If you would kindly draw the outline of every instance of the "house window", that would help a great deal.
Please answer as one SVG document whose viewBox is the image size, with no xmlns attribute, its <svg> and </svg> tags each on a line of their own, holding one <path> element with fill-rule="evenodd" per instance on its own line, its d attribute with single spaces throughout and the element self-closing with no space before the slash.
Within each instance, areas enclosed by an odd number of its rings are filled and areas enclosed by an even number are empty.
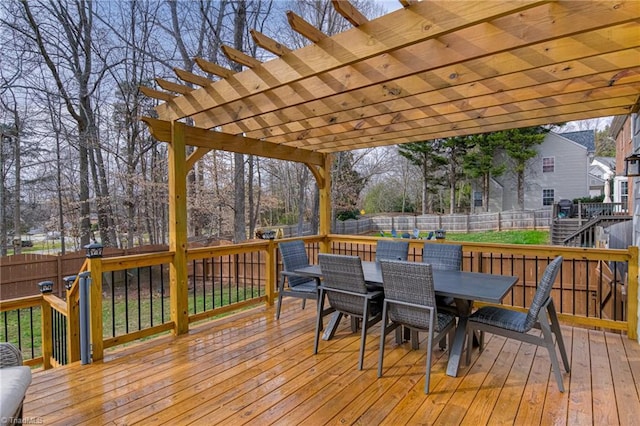
<svg viewBox="0 0 640 426">
<path fill-rule="evenodd" d="M 628 181 L 620 181 L 620 202 L 624 204 L 622 205 L 625 206 L 628 204 Z"/>
<path fill-rule="evenodd" d="M 483 203 L 482 196 L 482 192 L 478 191 L 474 191 L 473 195 L 474 205 L 476 207 L 482 207 Z"/>
<path fill-rule="evenodd" d="M 554 202 L 555 198 L 554 189 L 543 189 L 542 195 L 543 205 L 544 206 L 552 206 Z"/>
<path fill-rule="evenodd" d="M 555 166 L 555 158 L 553 157 L 543 157 L 542 162 L 542 169 L 543 173 L 550 173 L 554 172 Z"/>
</svg>

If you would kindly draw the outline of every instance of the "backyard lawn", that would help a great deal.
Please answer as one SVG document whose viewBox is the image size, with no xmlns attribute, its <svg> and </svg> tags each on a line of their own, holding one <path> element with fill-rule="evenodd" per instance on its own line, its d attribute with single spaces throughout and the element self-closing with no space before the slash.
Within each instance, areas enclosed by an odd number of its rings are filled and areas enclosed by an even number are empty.
<svg viewBox="0 0 640 426">
<path fill-rule="evenodd" d="M 446 233 L 446 240 L 465 242 L 499 243 L 508 244 L 531 244 L 535 245 L 544 244 L 549 244 L 550 239 L 549 235 L 549 231 L 533 230 L 515 230 L 511 231 L 492 231 L 468 233 Z"/>
</svg>

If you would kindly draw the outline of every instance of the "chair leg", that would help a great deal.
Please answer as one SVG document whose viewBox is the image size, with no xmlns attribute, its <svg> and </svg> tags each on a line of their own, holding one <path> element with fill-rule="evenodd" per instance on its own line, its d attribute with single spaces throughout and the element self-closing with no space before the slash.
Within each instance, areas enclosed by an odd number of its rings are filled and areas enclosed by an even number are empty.
<svg viewBox="0 0 640 426">
<path fill-rule="evenodd" d="M 378 378 L 382 377 L 385 339 L 387 331 L 386 332 L 387 318 L 387 303 L 383 301 L 383 307 L 380 341 L 379 355 L 378 366 Z M 396 338 L 398 331 L 402 331 L 402 327 L 396 327 Z"/>
<path fill-rule="evenodd" d="M 430 373 L 432 362 L 432 355 L 433 333 L 433 327 L 430 327 L 428 332 L 427 345 L 427 355 L 425 377 L 425 384 L 424 393 L 427 394 L 429 393 L 430 383 Z M 434 318 L 432 315 L 430 323 L 432 326 L 434 323 Z"/>
<path fill-rule="evenodd" d="M 412 350 L 415 350 L 419 349 L 419 335 L 418 331 L 414 330 L 411 330 L 411 344 Z"/>
<path fill-rule="evenodd" d="M 404 329 L 404 327 L 400 326 L 395 329 L 395 334 L 396 344 L 400 345 L 401 344 L 403 343 L 404 339 L 402 334 Z"/>
<path fill-rule="evenodd" d="M 302 301 L 302 310 L 304 310 L 306 305 L 306 299 L 303 298 Z"/>
<path fill-rule="evenodd" d="M 278 302 L 276 319 L 279 319 L 281 311 L 283 295 L 284 291 L 284 282 L 285 278 L 283 275 L 279 284 Z"/>
<path fill-rule="evenodd" d="M 366 335 L 368 327 L 369 318 L 368 317 L 369 308 L 369 304 L 367 300 L 365 300 L 364 305 L 363 311 L 362 326 L 361 339 L 359 355 L 359 359 L 358 370 L 363 370 L 363 363 L 364 353 L 366 341 Z"/>
<path fill-rule="evenodd" d="M 323 327 L 322 320 L 323 313 L 324 307 L 324 292 L 321 290 L 319 295 L 317 315 L 316 326 L 314 345 L 314 349 L 313 353 L 317 355 L 319 342 L 320 333 Z"/>
<path fill-rule="evenodd" d="M 561 373 L 552 333 L 548 323 L 545 321 L 541 321 L 540 324 L 542 330 L 543 338 L 546 347 L 549 353 L 549 355 L 552 365 L 552 367 L 557 383 L 560 392 L 564 392 L 563 378 Z"/>
<path fill-rule="evenodd" d="M 555 334 L 556 340 L 563 362 L 566 372 L 570 372 L 570 367 L 563 339 L 563 336 L 559 324 L 554 304 L 552 298 L 547 306 L 548 313 L 551 323 L 551 331 Z"/>
</svg>

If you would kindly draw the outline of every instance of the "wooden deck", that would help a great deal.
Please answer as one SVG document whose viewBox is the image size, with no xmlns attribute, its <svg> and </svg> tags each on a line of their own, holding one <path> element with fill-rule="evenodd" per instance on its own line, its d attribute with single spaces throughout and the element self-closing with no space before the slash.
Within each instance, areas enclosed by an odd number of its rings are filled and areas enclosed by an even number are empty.
<svg viewBox="0 0 640 426">
<path fill-rule="evenodd" d="M 640 415 L 640 346 L 622 335 L 565 326 L 563 330 L 573 371 L 565 376 L 565 394 L 558 392 L 546 350 L 488 335 L 486 349 L 480 356 L 474 351 L 471 365 L 462 367 L 458 378 L 445 376 L 447 354 L 435 348 L 430 395 L 424 395 L 425 341 L 421 342 L 420 351 L 411 351 L 408 343 L 397 347 L 388 336 L 383 379 L 376 378 L 379 337 L 379 327 L 375 326 L 368 340 L 364 371 L 357 371 L 359 333 L 351 334 L 345 320 L 332 341 L 321 341 L 319 355 L 313 355 L 314 307 L 301 310 L 298 301 L 288 299 L 279 322 L 275 320 L 275 309 L 261 307 L 217 321 L 197 326 L 187 335 L 179 337 L 165 336 L 107 354 L 105 361 L 83 366 L 78 364 L 35 373 L 25 401 L 24 417 L 29 421 L 48 425 L 97 424 L 121 425 L 142 424 L 256 424 L 306 425 L 335 424 L 389 425 L 410 424 L 544 424 L 595 425 L 636 424 Z"/>
</svg>

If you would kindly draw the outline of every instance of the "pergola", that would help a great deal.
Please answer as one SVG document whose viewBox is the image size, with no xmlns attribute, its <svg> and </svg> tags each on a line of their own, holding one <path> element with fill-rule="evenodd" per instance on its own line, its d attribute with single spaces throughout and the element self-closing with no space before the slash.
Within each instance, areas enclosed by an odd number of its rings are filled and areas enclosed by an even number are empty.
<svg viewBox="0 0 640 426">
<path fill-rule="evenodd" d="M 174 69 L 181 84 L 157 78 L 161 90 L 140 88 L 146 95 L 163 101 L 157 108 L 158 119 L 144 118 L 154 137 L 169 144 L 170 250 L 175 253 L 171 266 L 171 292 L 186 294 L 187 201 L 186 178 L 189 169 L 210 150 L 222 150 L 304 163 L 314 173 L 320 192 L 320 235 L 330 232 L 330 168 L 332 154 L 342 151 L 404 143 L 637 112 L 640 105 L 640 1 L 434 1 L 400 0 L 404 8 L 370 21 L 345 0 L 333 0 L 333 7 L 353 25 L 352 29 L 330 37 L 289 11 L 290 26 L 313 43 L 294 51 L 258 32 L 251 31 L 256 44 L 275 55 L 273 59 L 263 63 L 227 46 L 222 49 L 228 58 L 246 68 L 239 73 L 196 57 L 201 74 Z M 172 314 L 178 333 L 187 332 L 187 308 L 172 303 Z M 187 145 L 197 147 L 188 157 L 185 149 Z"/>
</svg>

